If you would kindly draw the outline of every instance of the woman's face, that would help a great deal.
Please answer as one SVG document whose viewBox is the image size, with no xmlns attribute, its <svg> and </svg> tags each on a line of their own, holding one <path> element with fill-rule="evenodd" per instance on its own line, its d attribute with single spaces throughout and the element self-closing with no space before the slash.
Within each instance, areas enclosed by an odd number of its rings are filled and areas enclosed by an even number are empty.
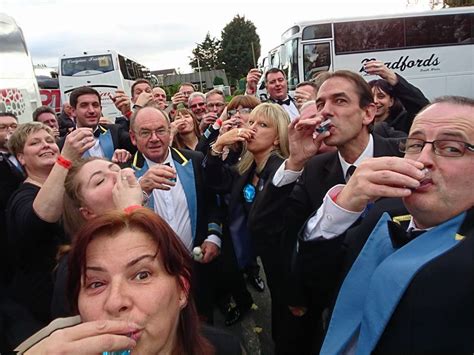
<svg viewBox="0 0 474 355">
<path fill-rule="evenodd" d="M 255 134 L 253 138 L 248 141 L 247 148 L 251 153 L 255 154 L 270 153 L 279 143 L 278 139 L 277 130 L 269 118 L 262 116 L 255 116 L 248 119 L 248 124 L 250 128 L 254 130 Z"/>
<path fill-rule="evenodd" d="M 390 109 L 393 105 L 394 101 L 393 98 L 379 88 L 375 87 L 371 89 L 374 97 L 374 101 L 377 109 L 375 117 L 377 121 L 381 121 L 386 119 L 390 113 Z"/>
<path fill-rule="evenodd" d="M 249 117 L 252 110 L 251 108 L 245 108 L 241 105 L 239 105 L 237 109 L 233 109 L 228 111 L 227 113 L 229 118 L 230 119 L 235 121 L 234 126 L 236 127 L 240 127 L 245 126 L 248 122 Z"/>
<path fill-rule="evenodd" d="M 86 219 L 90 216 L 98 215 L 108 210 L 114 209 L 115 207 L 112 196 L 112 190 L 117 180 L 120 168 L 117 164 L 108 161 L 97 159 L 99 160 L 92 160 L 84 165 L 76 176 L 77 181 L 80 185 L 79 195 L 81 196 L 82 203 L 82 207 L 81 211 Z"/>
<path fill-rule="evenodd" d="M 186 134 L 194 131 L 194 126 L 193 117 L 189 114 L 181 113 L 177 115 L 176 116 L 175 121 L 177 125 L 178 133 L 181 134 Z"/>
<path fill-rule="evenodd" d="M 122 320 L 139 324 L 139 331 L 129 335 L 137 341 L 137 346 L 134 350 L 135 354 L 172 353 L 175 343 L 180 311 L 187 303 L 186 293 L 180 288 L 176 277 L 169 275 L 165 270 L 160 259 L 156 244 L 149 236 L 140 231 L 124 230 L 116 235 L 109 235 L 96 238 L 88 245 L 86 253 L 86 275 L 83 276 L 78 301 L 79 312 L 83 321 L 104 320 Z"/>
<path fill-rule="evenodd" d="M 51 169 L 54 165 L 59 154 L 59 149 L 53 137 L 45 130 L 42 129 L 32 133 L 27 137 L 23 150 L 23 152 L 18 154 L 18 159 L 28 172 L 32 172 L 40 170 Z"/>
</svg>

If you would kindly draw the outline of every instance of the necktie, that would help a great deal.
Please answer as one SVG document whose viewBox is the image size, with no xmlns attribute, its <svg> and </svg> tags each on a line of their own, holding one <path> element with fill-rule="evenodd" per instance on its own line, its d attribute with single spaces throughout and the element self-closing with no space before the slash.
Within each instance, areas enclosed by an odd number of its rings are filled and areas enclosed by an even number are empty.
<svg viewBox="0 0 474 355">
<path fill-rule="evenodd" d="M 388 221 L 388 228 L 390 237 L 393 247 L 398 249 L 406 244 L 421 234 L 425 232 L 425 230 L 416 230 L 418 231 L 412 230 L 406 231 L 401 225 L 397 223 L 392 221 Z"/>
<path fill-rule="evenodd" d="M 291 101 L 292 100 L 288 97 L 287 99 L 283 100 L 277 99 L 276 102 L 277 104 L 282 105 L 290 105 Z"/>
<path fill-rule="evenodd" d="M 93 133 L 95 138 L 99 138 L 101 132 L 99 127 L 97 127 L 95 131 Z"/>
<path fill-rule="evenodd" d="M 356 171 L 356 167 L 355 165 L 351 165 L 348 169 L 346 173 L 345 178 L 346 183 L 348 182 L 351 177 L 354 173 L 355 169 Z"/>
</svg>

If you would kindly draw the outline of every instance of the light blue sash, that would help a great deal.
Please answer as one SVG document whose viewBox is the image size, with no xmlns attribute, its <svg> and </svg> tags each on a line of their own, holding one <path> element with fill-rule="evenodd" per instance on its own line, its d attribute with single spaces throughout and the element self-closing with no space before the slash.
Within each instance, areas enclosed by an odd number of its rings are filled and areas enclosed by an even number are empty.
<svg viewBox="0 0 474 355">
<path fill-rule="evenodd" d="M 356 354 L 370 354 L 374 349 L 406 289 L 415 275 L 424 265 L 453 248 L 459 241 L 457 232 L 465 217 L 463 213 L 424 233 L 398 250 L 393 248 L 389 237 L 387 223 L 390 218 L 388 214 L 384 213 L 371 234 L 362 250 L 345 279 L 339 293 L 326 337 L 320 354 L 343 354 L 353 337 L 358 335 Z"/>
<path fill-rule="evenodd" d="M 196 235 L 197 213 L 197 201 L 195 181 L 194 171 L 193 167 L 193 163 L 191 160 L 187 160 L 181 164 L 175 164 L 176 169 L 178 177 L 180 180 L 186 197 L 191 224 L 193 240 L 194 240 Z"/>
<path fill-rule="evenodd" d="M 110 131 L 105 129 L 104 128 L 99 126 L 98 130 L 99 129 L 101 130 L 101 134 L 99 136 L 99 143 L 106 159 L 111 160 L 113 156 L 114 151 L 114 147 L 112 137 Z M 85 158 L 90 157 L 90 155 L 89 151 L 85 151 L 82 157 Z"/>
<path fill-rule="evenodd" d="M 175 163 L 176 171 L 184 190 L 191 222 L 192 234 L 193 240 L 195 239 L 197 228 L 197 200 L 195 182 L 194 170 L 192 161 L 187 159 L 176 149 L 172 148 L 180 157 L 184 161 L 181 163 L 173 159 Z M 138 159 L 138 153 L 137 151 L 132 163 L 132 167 L 135 172 L 135 175 L 137 179 L 143 176 L 149 168 L 145 159 L 143 165 L 140 169 L 137 165 Z M 153 210 L 154 210 L 154 201 L 153 194 L 150 194 L 150 197 L 147 206 Z"/>
</svg>

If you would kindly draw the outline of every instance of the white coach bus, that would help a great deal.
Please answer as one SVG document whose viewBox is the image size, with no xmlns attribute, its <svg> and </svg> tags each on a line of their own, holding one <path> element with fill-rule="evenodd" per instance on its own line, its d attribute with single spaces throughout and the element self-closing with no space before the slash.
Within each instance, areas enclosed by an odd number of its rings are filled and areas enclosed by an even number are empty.
<svg viewBox="0 0 474 355">
<path fill-rule="evenodd" d="M 33 67 L 32 60 L 27 48 L 23 34 L 13 18 L 5 14 L 0 13 L 0 112 L 11 112 L 16 115 L 20 123 L 32 121 L 32 112 L 41 105 L 41 100 L 38 86 Z"/>
<path fill-rule="evenodd" d="M 474 97 L 474 7 L 455 8 L 384 16 L 297 23 L 282 34 L 282 39 L 279 68 L 283 69 L 287 75 L 289 90 L 293 91 L 298 83 L 312 78 L 321 71 L 346 69 L 358 72 L 369 80 L 376 78 L 366 74 L 363 69 L 363 63 L 373 59 L 381 60 L 391 69 L 403 76 L 410 82 L 421 89 L 429 99 L 448 94 Z"/>
<path fill-rule="evenodd" d="M 131 87 L 136 80 L 141 79 L 151 80 L 150 71 L 144 66 L 131 59 L 124 56 L 112 50 L 97 52 L 83 52 L 79 55 L 67 56 L 65 55 L 59 59 L 59 83 L 61 94 L 62 102 L 68 102 L 70 94 L 74 89 L 83 86 L 88 86 L 97 90 L 101 96 L 103 116 L 113 119 L 121 114 L 116 108 L 112 100 L 115 95 L 115 91 L 119 89 L 124 90 L 127 95 L 131 96 Z"/>
</svg>

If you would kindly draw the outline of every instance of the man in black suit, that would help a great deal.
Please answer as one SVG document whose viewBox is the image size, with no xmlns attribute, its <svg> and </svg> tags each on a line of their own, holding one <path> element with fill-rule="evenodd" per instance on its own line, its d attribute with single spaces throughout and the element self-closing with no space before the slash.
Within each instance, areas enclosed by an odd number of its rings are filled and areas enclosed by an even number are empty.
<svg viewBox="0 0 474 355">
<path fill-rule="evenodd" d="M 254 214 L 250 216 L 249 227 L 255 235 L 264 234 L 279 236 L 283 235 L 282 243 L 283 253 L 287 255 L 283 262 L 289 266 L 295 256 L 291 253 L 295 249 L 296 237 L 310 215 L 321 206 L 326 192 L 333 186 L 344 183 L 353 169 L 369 158 L 388 155 L 399 155 L 398 146 L 391 141 L 370 133 L 376 110 L 370 88 L 364 79 L 356 73 L 341 70 L 333 73 L 328 73 L 328 77 L 321 86 L 317 95 L 316 106 L 309 106 L 302 112 L 301 117 L 294 120 L 289 127 L 290 156 L 276 173 L 271 184 L 268 184 L 262 192 Z M 288 276 L 293 286 L 286 289 L 291 290 L 299 289 L 291 297 L 290 303 L 295 306 L 305 305 L 311 312 L 305 316 L 308 322 L 319 321 L 324 305 L 320 304 L 314 295 L 318 294 L 319 285 L 311 283 L 311 279 L 294 281 L 299 275 Z M 319 134 L 314 131 L 321 123 L 331 117 L 331 128 L 327 131 Z M 338 147 L 336 151 L 316 155 L 323 142 L 328 146 Z M 297 255 L 311 253 L 301 247 Z M 293 310 L 293 314 L 301 314 L 304 310 Z"/>
<path fill-rule="evenodd" d="M 472 257 L 474 253 L 474 137 L 474 100 L 461 97 L 448 96 L 437 99 L 417 115 L 411 128 L 409 138 L 400 144 L 400 149 L 405 152 L 405 158 L 387 157 L 368 159 L 359 166 L 346 186 L 332 188 L 326 196 L 323 205 L 316 213 L 319 217 L 311 227 L 304 230 L 318 246 L 316 258 L 319 265 L 311 271 L 316 279 L 335 279 L 339 276 L 336 268 L 322 268 L 331 259 L 345 260 L 345 278 L 340 288 L 321 354 L 347 353 L 368 354 L 372 353 L 415 354 L 472 354 L 474 350 L 473 334 L 474 324 L 474 281 Z M 340 231 L 349 228 L 360 216 L 365 214 L 363 222 L 340 236 Z M 369 209 L 369 205 L 382 197 L 380 206 Z M 325 223 L 329 214 L 338 225 Z M 383 209 L 387 209 L 390 215 L 379 218 Z"/>
<path fill-rule="evenodd" d="M 100 95 L 95 89 L 88 87 L 81 87 L 76 89 L 71 93 L 69 101 L 72 107 L 73 114 L 76 119 L 76 128 L 91 128 L 96 139 L 96 144 L 84 153 L 83 157 L 88 157 L 93 156 L 102 157 L 118 163 L 123 163 L 127 161 L 136 150 L 132 144 L 128 133 L 120 128 L 118 125 L 112 124 L 104 126 L 98 124 L 101 116 L 101 100 Z M 64 144 L 65 138 L 64 136 L 58 144 L 61 149 Z"/>
<path fill-rule="evenodd" d="M 212 297 L 214 266 L 213 260 L 219 255 L 221 243 L 220 237 L 221 233 L 220 222 L 213 217 L 212 209 L 215 201 L 207 191 L 202 170 L 203 153 L 186 150 L 170 148 L 171 137 L 170 124 L 165 112 L 153 107 L 146 107 L 137 111 L 131 118 L 130 135 L 133 143 L 137 146 L 138 150 L 133 159 L 132 167 L 135 171 L 143 190 L 150 195 L 148 205 L 168 223 L 181 239 L 190 253 L 198 246 L 202 251 L 202 258 L 195 265 L 198 287 L 196 291 L 196 298 L 198 309 L 207 319 L 212 321 Z"/>
</svg>

